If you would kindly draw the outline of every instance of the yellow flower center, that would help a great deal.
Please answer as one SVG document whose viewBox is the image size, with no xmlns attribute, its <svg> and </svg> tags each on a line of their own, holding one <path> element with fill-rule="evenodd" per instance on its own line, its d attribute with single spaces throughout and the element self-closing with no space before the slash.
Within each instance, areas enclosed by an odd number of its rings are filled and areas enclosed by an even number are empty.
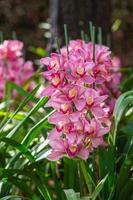
<svg viewBox="0 0 133 200">
<path fill-rule="evenodd" d="M 71 88 L 73 89 L 70 89 L 68 95 L 70 99 L 72 99 L 76 97 L 77 95 L 77 90 L 75 88 Z"/>
<path fill-rule="evenodd" d="M 61 109 L 63 112 L 67 112 L 69 107 L 68 104 L 64 103 L 65 104 L 61 104 Z"/>
<path fill-rule="evenodd" d="M 72 144 L 69 146 L 69 150 L 73 153 L 75 153 L 77 148 L 76 147 L 74 144 Z"/>
<path fill-rule="evenodd" d="M 81 76 L 84 74 L 84 68 L 80 66 L 79 65 L 76 69 L 77 74 Z"/>
<path fill-rule="evenodd" d="M 58 85 L 60 82 L 60 78 L 57 74 L 56 76 L 52 78 L 52 83 L 54 86 L 58 86 Z"/>
<path fill-rule="evenodd" d="M 88 97 L 87 100 L 87 105 L 89 105 L 89 106 L 93 104 L 94 100 L 92 97 Z"/>
<path fill-rule="evenodd" d="M 75 48 L 75 50 L 77 50 L 81 48 L 80 45 L 76 45 Z"/>
<path fill-rule="evenodd" d="M 64 126 L 64 122 L 63 121 L 59 121 L 61 122 L 58 122 L 57 126 L 56 126 L 59 131 L 61 131 L 62 130 Z"/>
</svg>

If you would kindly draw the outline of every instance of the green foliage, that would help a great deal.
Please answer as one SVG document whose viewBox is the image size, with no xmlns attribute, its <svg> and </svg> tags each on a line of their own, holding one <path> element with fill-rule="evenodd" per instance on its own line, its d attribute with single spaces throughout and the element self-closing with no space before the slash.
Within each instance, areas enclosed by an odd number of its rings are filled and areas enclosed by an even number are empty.
<svg viewBox="0 0 133 200">
<path fill-rule="evenodd" d="M 48 56 L 48 52 L 44 49 L 40 47 L 34 48 L 36 47 L 30 46 L 29 49 L 29 51 L 36 55 L 40 57 L 43 57 Z"/>
<path fill-rule="evenodd" d="M 11 199 L 18 200 L 24 199 L 43 200 L 41 199 L 50 200 L 58 199 L 56 200 L 106 200 L 133 200 L 133 195 L 132 191 L 133 185 L 132 173 L 133 161 L 133 111 L 132 107 L 133 99 L 133 91 L 128 91 L 122 94 L 117 100 L 113 116 L 113 122 L 111 131 L 106 138 L 109 144 L 107 148 L 100 148 L 93 153 L 86 162 L 78 159 L 72 159 L 64 158 L 60 161 L 56 162 L 49 162 L 46 158 L 50 151 L 46 138 L 48 133 L 53 127 L 52 125 L 48 123 L 48 118 L 55 110 L 47 109 L 44 106 L 48 99 L 47 97 L 37 98 L 36 94 L 40 86 L 39 84 L 31 93 L 26 92 L 24 88 L 21 88 L 12 82 L 8 82 L 6 87 L 8 94 L 0 105 L 0 169 L 0 199 L 3 200 Z M 17 90 L 18 96 L 11 101 L 10 96 L 12 90 Z"/>
</svg>

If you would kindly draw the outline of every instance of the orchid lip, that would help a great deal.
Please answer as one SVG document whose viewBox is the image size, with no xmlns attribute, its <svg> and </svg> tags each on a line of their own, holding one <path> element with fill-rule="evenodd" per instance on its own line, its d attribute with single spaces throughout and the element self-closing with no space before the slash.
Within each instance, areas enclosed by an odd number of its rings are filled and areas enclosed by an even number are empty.
<svg viewBox="0 0 133 200">
<path fill-rule="evenodd" d="M 57 125 L 56 128 L 57 131 L 60 132 L 63 130 L 63 126 L 61 127 Z"/>
<path fill-rule="evenodd" d="M 67 153 L 69 157 L 72 157 L 77 155 L 78 151 L 78 149 L 76 145 L 72 144 L 69 146 L 68 147 L 66 150 Z"/>
<path fill-rule="evenodd" d="M 94 100 L 93 97 L 88 97 L 86 102 L 87 106 L 92 106 L 94 104 Z"/>
<path fill-rule="evenodd" d="M 63 130 L 64 129 L 64 125 L 65 125 L 64 121 L 59 121 L 56 125 L 57 132 L 58 130 L 59 132 Z"/>
<path fill-rule="evenodd" d="M 60 111 L 61 111 L 65 114 L 69 112 L 69 108 L 68 104 L 61 104 Z"/>
<path fill-rule="evenodd" d="M 58 87 L 58 86 L 60 83 L 60 77 L 59 76 L 55 76 L 54 78 L 53 76 L 51 83 L 54 87 Z"/>
<path fill-rule="evenodd" d="M 76 72 L 80 77 L 84 76 L 85 72 L 84 68 L 82 67 L 77 67 Z"/>
<path fill-rule="evenodd" d="M 70 89 L 68 93 L 68 97 L 70 100 L 74 99 L 77 95 L 77 90 L 75 88 L 71 88 L 73 89 Z"/>
</svg>

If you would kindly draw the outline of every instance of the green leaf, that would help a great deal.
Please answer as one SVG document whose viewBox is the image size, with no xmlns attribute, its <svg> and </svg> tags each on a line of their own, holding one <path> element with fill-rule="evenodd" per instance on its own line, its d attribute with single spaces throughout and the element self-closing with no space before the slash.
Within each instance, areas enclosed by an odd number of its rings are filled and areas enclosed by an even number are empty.
<svg viewBox="0 0 133 200">
<path fill-rule="evenodd" d="M 29 172 L 29 169 L 27 168 L 19 170 L 20 169 L 1 169 L 0 167 L 0 178 L 14 184 L 21 190 L 28 194 L 28 193 L 30 194 L 31 197 L 31 187 L 29 187 L 29 192 L 28 192 L 27 187 L 26 189 L 24 185 L 23 184 L 24 180 L 25 182 L 25 184 L 31 180 L 32 180 L 32 183 L 34 183 L 34 187 L 35 185 L 43 197 L 45 197 L 46 200 L 51 200 L 51 198 L 48 192 L 46 185 L 43 185 L 42 181 L 40 180 L 38 168 L 36 164 L 35 165 L 36 170 L 35 172 L 33 167 Z M 21 175 L 21 179 L 17 178 L 20 176 L 18 175 Z M 24 179 L 22 178 L 23 176 L 24 178 Z M 18 183 L 17 185 L 15 184 Z"/>
<path fill-rule="evenodd" d="M 118 200 L 132 200 L 133 198 L 133 179 L 132 179 L 128 181 L 127 181 L 123 187 L 119 195 Z"/>
<path fill-rule="evenodd" d="M 26 183 L 25 180 L 20 179 L 16 179 L 16 177 L 12 177 L 8 179 L 10 183 L 11 182 L 13 184 L 26 194 L 30 199 L 35 200 L 40 200 L 40 198 L 35 194 L 34 193 L 31 189 Z"/>
<path fill-rule="evenodd" d="M 130 104 L 132 101 L 133 103 L 133 90 L 131 91 L 126 92 L 119 97 L 116 102 L 115 109 L 114 107 L 114 112 L 113 114 L 115 122 L 114 121 L 115 125 L 114 132 L 113 144 L 115 145 L 116 137 L 117 127 L 121 119 L 122 118 L 125 111 Z"/>
<path fill-rule="evenodd" d="M 12 112 L 8 112 L 8 116 L 7 116 L 7 112 L 3 111 L 0 111 L 0 117 L 6 116 L 9 118 L 11 118 L 12 117 L 14 113 Z M 25 114 L 23 113 L 20 113 L 16 114 L 13 118 L 17 120 L 22 120 L 24 118 Z"/>
<path fill-rule="evenodd" d="M 27 94 L 26 98 L 21 102 L 19 106 L 16 110 L 11 116 L 9 120 L 7 120 L 7 121 L 3 126 L 1 132 L 5 126 L 9 123 L 10 123 L 10 122 L 21 109 L 26 105 L 29 101 L 34 99 L 34 96 L 38 90 L 40 86 L 39 84 L 38 86 L 34 88 L 31 92 L 32 93 Z"/>
<path fill-rule="evenodd" d="M 108 174 L 98 183 L 98 184 L 95 189 L 92 195 L 91 194 L 91 199 L 94 200 L 98 197 L 104 185 L 106 180 L 107 180 Z"/>
<path fill-rule="evenodd" d="M 76 179 L 75 181 L 76 169 L 75 163 L 76 164 L 74 159 L 65 158 L 63 159 L 64 163 L 63 161 L 64 165 L 64 187 L 67 188 L 72 188 L 74 189 Z"/>
<path fill-rule="evenodd" d="M 66 197 L 64 197 L 65 195 L 62 189 L 61 185 L 61 181 L 57 176 L 57 164 L 58 163 L 54 162 L 49 163 L 51 164 L 51 167 L 52 177 L 55 184 L 55 189 L 57 197 L 58 200 L 62 200 Z"/>
<path fill-rule="evenodd" d="M 132 145 L 122 165 L 120 169 L 120 171 L 117 182 L 116 197 L 117 199 L 118 197 L 118 195 L 122 192 L 123 188 L 125 185 L 125 183 L 127 183 L 129 179 L 129 174 L 131 169 L 133 165 L 133 145 Z"/>
<path fill-rule="evenodd" d="M 34 158 L 26 147 L 27 146 L 25 146 L 21 144 L 20 144 L 14 140 L 7 138 L 0 138 L 0 142 L 3 142 L 7 144 L 8 145 L 10 145 L 14 147 L 20 151 L 20 152 L 26 156 L 28 160 L 33 161 L 34 161 Z"/>
<path fill-rule="evenodd" d="M 36 157 L 36 161 L 37 161 L 44 160 L 42 159 L 49 157 L 47 156 L 51 153 L 51 149 L 47 150 L 48 149 L 44 149 L 44 150 L 37 154 Z"/>
<path fill-rule="evenodd" d="M 24 89 L 13 82 L 9 81 L 7 81 L 6 85 L 7 91 L 11 91 L 10 92 L 13 90 L 16 90 L 18 93 L 19 94 L 25 97 L 27 97 L 29 93 L 24 90 Z M 35 103 L 37 99 L 36 98 L 32 98 L 32 101 L 33 99 Z M 37 85 L 37 87 L 38 87 L 38 86 Z"/>
<path fill-rule="evenodd" d="M 36 48 L 32 46 L 30 46 L 29 49 L 29 51 L 41 57 L 43 57 L 48 56 L 48 52 L 44 49 L 39 47 Z"/>
<path fill-rule="evenodd" d="M 13 168 L 9 169 L 0 168 L 0 176 L 1 180 L 4 180 L 2 181 L 9 179 L 7 178 L 16 177 L 16 179 L 17 181 L 17 177 L 20 175 L 22 175 L 26 177 L 24 178 L 29 178 L 29 177 L 33 179 L 33 173 L 22 169 L 23 170 L 17 169 L 11 169 Z"/>
<path fill-rule="evenodd" d="M 88 197 L 82 197 L 81 200 L 91 200 L 91 198 L 87 196 Z"/>
<path fill-rule="evenodd" d="M 9 133 L 7 136 L 7 138 L 11 138 L 12 137 L 17 133 L 21 126 L 25 124 L 29 117 L 34 114 L 37 110 L 43 106 L 45 106 L 43 105 L 47 102 L 48 98 L 46 97 L 42 97 L 38 102 L 31 110 L 23 120 L 19 123 L 18 124 L 14 129 L 10 132 Z"/>
<path fill-rule="evenodd" d="M 7 196 L 6 196 L 2 198 L 0 198 L 0 200 L 10 200 L 8 199 L 14 200 L 18 200 L 27 199 L 29 198 L 22 197 L 15 195 L 9 195 Z"/>
<path fill-rule="evenodd" d="M 129 104 L 129 103 L 133 101 L 133 90 L 126 92 L 121 95 L 120 96 L 117 100 L 115 106 L 113 116 L 114 116 L 116 125 L 118 125 L 119 122 L 122 116 L 122 115 L 126 108 Z"/>
<path fill-rule="evenodd" d="M 120 129 L 126 136 L 133 136 L 133 122 L 131 120 L 128 124 Z"/>
<path fill-rule="evenodd" d="M 85 181 L 85 182 L 87 186 L 88 190 L 90 193 L 91 195 L 92 187 L 93 186 L 95 186 L 95 184 L 90 174 L 87 170 L 87 168 L 84 161 L 82 160 L 80 160 L 81 171 L 82 171 Z"/>
<path fill-rule="evenodd" d="M 74 190 L 72 189 L 66 189 L 68 190 L 64 190 L 65 194 L 66 194 L 67 200 L 78 200 L 77 196 Z"/>
<path fill-rule="evenodd" d="M 22 142 L 22 144 L 23 144 L 27 147 L 28 147 L 32 140 L 37 137 L 40 133 L 41 128 L 43 127 L 44 123 L 48 118 L 48 117 L 54 113 L 56 111 L 54 110 L 51 112 L 43 118 L 41 118 L 43 119 L 39 121 L 36 125 L 32 127 L 28 133 L 26 135 Z"/>
<path fill-rule="evenodd" d="M 120 86 L 120 87 L 123 93 L 124 92 L 125 92 L 133 89 L 133 74 L 130 75 L 132 76 L 127 77 L 124 81 Z"/>
<path fill-rule="evenodd" d="M 81 200 L 80 195 L 80 193 L 78 192 L 76 192 L 77 200 Z"/>
</svg>

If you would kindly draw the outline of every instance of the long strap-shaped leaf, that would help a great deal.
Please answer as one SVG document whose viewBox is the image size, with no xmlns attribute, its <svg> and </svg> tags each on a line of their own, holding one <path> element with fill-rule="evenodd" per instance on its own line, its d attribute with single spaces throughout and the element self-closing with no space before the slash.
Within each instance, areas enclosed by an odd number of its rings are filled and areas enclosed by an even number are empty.
<svg viewBox="0 0 133 200">
<path fill-rule="evenodd" d="M 29 161 L 34 161 L 34 158 L 27 148 L 23 145 L 19 143 L 14 140 L 7 138 L 0 138 L 0 142 L 3 142 L 7 144 L 8 145 L 10 145 L 14 147 L 20 151 L 20 152 L 26 156 Z"/>
<path fill-rule="evenodd" d="M 126 92 L 121 95 L 120 96 L 117 100 L 115 106 L 113 115 L 117 124 L 118 124 L 122 114 L 123 113 L 119 111 L 121 111 L 122 108 L 123 110 L 123 106 L 124 102 L 123 102 L 125 98 L 130 97 L 132 97 L 133 99 L 133 90 Z"/>
<path fill-rule="evenodd" d="M 27 159 L 31 162 L 35 162 L 35 160 L 31 153 L 30 152 L 27 148 L 27 147 L 22 144 L 20 144 L 17 142 L 11 139 L 7 138 L 1 138 L 0 141 L 5 142 L 5 143 L 14 147 L 20 151 L 21 153 L 21 154 L 25 155 Z M 38 185 L 38 189 L 41 193 L 43 196 L 44 198 L 45 196 L 46 200 L 51 200 L 51 197 L 48 190 L 46 186 L 39 182 L 37 185 Z M 9 177 L 10 178 L 12 171 L 14 176 L 15 173 L 22 173 L 24 172 L 24 175 L 26 175 L 26 171 L 25 173 L 24 171 L 18 169 L 17 171 L 17 168 L 15 172 L 15 168 L 13 172 L 13 169 L 2 169 L 4 171 L 2 172 L 1 170 L 0 168 L 0 173 L 1 171 L 3 176 L 6 173 Z M 34 163 L 36 170 L 36 172 L 40 179 L 41 173 L 40 175 L 39 169 L 37 163 Z M 45 181 L 43 178 L 43 182 L 45 185 Z M 11 165 L 7 166 L 7 168 L 10 166 Z M 30 175 L 29 172 L 28 175 Z"/>
<path fill-rule="evenodd" d="M 66 194 L 67 200 L 79 200 L 77 197 L 77 196 L 74 190 L 72 189 L 66 189 L 68 190 L 64 190 L 65 194 Z"/>
<path fill-rule="evenodd" d="M 64 191 L 66 195 L 67 200 L 91 200 L 91 198 L 89 196 L 85 197 L 80 197 L 80 193 L 76 192 L 72 189 L 68 189 L 64 190 Z"/>
<path fill-rule="evenodd" d="M 24 89 L 13 82 L 9 81 L 7 81 L 6 86 L 6 94 L 7 96 L 9 91 L 9 94 L 12 90 L 16 90 L 18 93 L 19 94 L 25 97 L 27 97 L 29 93 L 24 90 Z M 32 101 L 36 103 L 38 100 L 38 99 L 34 97 L 33 96 Z"/>
<path fill-rule="evenodd" d="M 130 103 L 133 102 L 133 90 L 126 92 L 120 96 L 116 102 L 115 109 L 114 107 L 114 112 L 113 114 L 115 122 L 114 121 L 115 125 L 114 134 L 113 141 L 114 146 L 115 144 L 116 137 L 117 127 L 121 119 L 124 112 Z"/>
<path fill-rule="evenodd" d="M 108 175 L 106 175 L 99 183 L 96 187 L 94 191 L 91 196 L 91 198 L 92 200 L 96 200 L 96 199 L 99 195 L 99 194 L 103 187 L 105 182 L 107 179 Z"/>
<path fill-rule="evenodd" d="M 10 122 L 21 109 L 31 100 L 33 100 L 34 97 L 40 86 L 39 84 L 38 86 L 34 88 L 31 92 L 31 93 L 28 94 L 25 99 L 21 102 L 19 106 L 12 115 L 9 119 L 10 120 L 6 120 L 8 121 L 3 125 L 1 132 L 5 126 Z"/>
<path fill-rule="evenodd" d="M 10 182 L 15 185 L 19 188 L 27 195 L 28 195 L 29 198 L 33 200 L 40 200 L 40 199 L 31 189 L 25 182 L 24 180 L 17 178 L 17 179 L 14 177 L 12 177 L 8 179 L 9 181 Z"/>
<path fill-rule="evenodd" d="M 131 169 L 133 165 L 133 143 L 132 146 L 131 146 L 129 151 L 121 167 L 117 182 L 116 198 L 118 198 L 118 194 L 119 196 L 122 191 L 125 185 L 125 183 L 127 183 L 129 179 L 129 174 Z"/>
<path fill-rule="evenodd" d="M 15 195 L 9 195 L 7 196 L 6 196 L 2 198 L 0 198 L 0 200 L 7 200 L 12 199 L 17 200 L 28 199 L 29 200 L 29 198 L 19 196 Z"/>
<path fill-rule="evenodd" d="M 23 140 L 22 143 L 23 144 L 27 147 L 28 147 L 31 142 L 34 138 L 36 138 L 39 133 L 39 131 L 42 127 L 44 123 L 48 118 L 48 117 L 54 113 L 56 111 L 54 110 L 47 115 L 34 126 L 31 128 Z"/>
<path fill-rule="evenodd" d="M 38 102 L 31 110 L 28 114 L 15 128 L 10 132 L 9 133 L 7 136 L 7 138 L 10 138 L 14 136 L 20 128 L 27 120 L 32 114 L 33 114 L 47 102 L 48 98 L 46 97 L 42 97 Z"/>
<path fill-rule="evenodd" d="M 85 182 L 87 186 L 88 190 L 90 193 L 91 195 L 92 190 L 92 186 L 95 186 L 95 184 L 91 176 L 86 167 L 86 165 L 84 161 L 82 160 L 80 160 L 81 171 L 82 171 L 85 181 Z"/>
</svg>

